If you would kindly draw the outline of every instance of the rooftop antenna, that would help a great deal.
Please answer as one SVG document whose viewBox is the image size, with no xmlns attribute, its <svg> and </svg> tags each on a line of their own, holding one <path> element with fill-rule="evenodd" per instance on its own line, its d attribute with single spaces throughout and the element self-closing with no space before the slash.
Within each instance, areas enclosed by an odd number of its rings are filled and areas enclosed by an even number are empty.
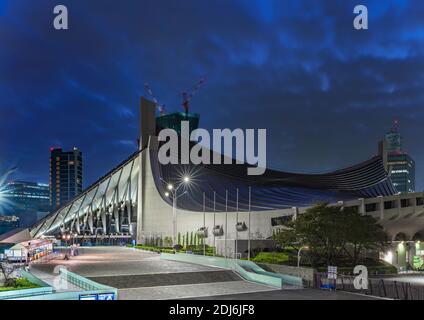
<svg viewBox="0 0 424 320">
<path fill-rule="evenodd" d="M 182 105 L 186 114 L 187 114 L 189 110 L 189 106 L 190 102 L 193 97 L 202 86 L 205 82 L 205 78 L 201 78 L 197 83 L 190 93 L 186 92 L 188 91 L 183 91 L 182 94 Z"/>
<path fill-rule="evenodd" d="M 164 115 L 166 113 L 165 110 L 165 106 L 164 104 L 160 104 L 154 95 L 150 86 L 148 83 L 144 83 L 146 84 L 144 86 L 147 94 L 152 100 L 155 104 L 159 111 L 160 115 Z"/>
<path fill-rule="evenodd" d="M 393 123 L 393 129 L 396 133 L 398 131 L 398 127 L 399 123 L 398 119 L 395 119 Z"/>
</svg>

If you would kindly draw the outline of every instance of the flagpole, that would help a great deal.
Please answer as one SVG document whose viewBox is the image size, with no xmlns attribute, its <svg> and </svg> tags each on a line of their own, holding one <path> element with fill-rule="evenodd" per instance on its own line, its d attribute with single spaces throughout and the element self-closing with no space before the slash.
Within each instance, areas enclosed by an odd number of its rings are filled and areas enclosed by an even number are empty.
<svg viewBox="0 0 424 320">
<path fill-rule="evenodd" d="M 251 229 L 251 186 L 249 186 L 249 196 L 248 213 L 248 259 L 250 262 L 251 250 L 251 241 L 250 237 Z"/>
<path fill-rule="evenodd" d="M 225 209 L 225 232 L 224 239 L 225 251 L 224 249 L 225 254 L 225 258 L 227 258 L 227 226 L 228 216 L 228 189 L 226 189 Z"/>
<path fill-rule="evenodd" d="M 205 192 L 203 192 L 203 230 L 204 234 L 203 239 L 203 251 L 204 257 L 206 254 L 206 236 L 205 219 Z"/>
<path fill-rule="evenodd" d="M 216 193 L 214 190 L 213 194 L 214 198 L 213 209 L 213 231 L 216 226 Z M 213 256 L 215 256 L 216 246 L 215 232 L 213 232 L 213 245 L 214 245 L 213 252 Z"/>
<path fill-rule="evenodd" d="M 238 219 L 239 203 L 239 190 L 237 187 L 236 200 L 236 235 L 235 252 L 235 259 L 237 259 L 238 247 L 238 231 L 237 227 L 238 223 Z"/>
</svg>

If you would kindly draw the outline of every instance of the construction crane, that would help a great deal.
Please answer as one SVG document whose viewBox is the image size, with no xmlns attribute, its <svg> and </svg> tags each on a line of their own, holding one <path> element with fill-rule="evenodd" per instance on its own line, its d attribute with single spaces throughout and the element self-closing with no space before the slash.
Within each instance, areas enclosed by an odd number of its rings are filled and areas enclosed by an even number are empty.
<svg viewBox="0 0 424 320">
<path fill-rule="evenodd" d="M 196 93 L 201 87 L 205 82 L 204 78 L 200 79 L 191 92 L 189 94 L 187 91 L 183 91 L 182 94 L 182 101 L 183 99 L 182 105 L 184 109 L 186 114 L 188 113 L 189 109 L 189 105 L 191 100 Z"/>
<path fill-rule="evenodd" d="M 147 94 L 152 100 L 155 104 L 159 111 L 160 115 L 164 115 L 166 113 L 165 110 L 165 105 L 163 104 L 159 104 L 158 100 L 156 98 L 153 93 L 149 84 L 147 83 L 145 83 L 145 89 Z"/>
</svg>

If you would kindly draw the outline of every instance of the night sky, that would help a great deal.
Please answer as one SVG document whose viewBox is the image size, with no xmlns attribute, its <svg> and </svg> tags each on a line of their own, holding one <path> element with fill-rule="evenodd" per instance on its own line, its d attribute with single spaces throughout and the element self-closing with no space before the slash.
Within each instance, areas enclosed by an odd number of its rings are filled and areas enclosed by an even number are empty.
<svg viewBox="0 0 424 320">
<path fill-rule="evenodd" d="M 148 82 L 160 102 L 165 104 L 168 111 L 181 110 L 181 91 L 192 87 L 203 76 L 207 82 L 193 99 L 191 111 L 201 113 L 201 126 L 205 128 L 268 128 L 268 166 L 286 171 L 317 173 L 349 166 L 374 156 L 377 152 L 377 142 L 392 125 L 393 119 L 398 119 L 405 149 L 416 161 L 418 190 L 424 190 L 424 1 L 360 0 L 321 1 L 209 0 L 119 0 L 0 0 L 0 168 L 18 166 L 14 179 L 48 182 L 50 146 L 62 146 L 65 150 L 76 146 L 84 152 L 85 187 L 104 174 L 137 149 L 139 99 L 144 93 L 144 83 Z M 53 7 L 63 3 L 69 8 L 69 31 L 58 31 L 53 28 Z M 356 31 L 353 27 L 353 7 L 359 4 L 367 4 L 369 12 L 369 30 Z"/>
</svg>

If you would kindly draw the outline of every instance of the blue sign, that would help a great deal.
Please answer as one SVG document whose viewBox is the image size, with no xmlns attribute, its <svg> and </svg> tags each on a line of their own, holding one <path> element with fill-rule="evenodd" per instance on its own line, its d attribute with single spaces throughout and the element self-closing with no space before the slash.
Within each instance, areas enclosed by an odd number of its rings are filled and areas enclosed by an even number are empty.
<svg viewBox="0 0 424 320">
<path fill-rule="evenodd" d="M 115 300 L 115 294 L 113 293 L 101 293 L 103 294 L 98 294 L 98 300 Z"/>
</svg>

